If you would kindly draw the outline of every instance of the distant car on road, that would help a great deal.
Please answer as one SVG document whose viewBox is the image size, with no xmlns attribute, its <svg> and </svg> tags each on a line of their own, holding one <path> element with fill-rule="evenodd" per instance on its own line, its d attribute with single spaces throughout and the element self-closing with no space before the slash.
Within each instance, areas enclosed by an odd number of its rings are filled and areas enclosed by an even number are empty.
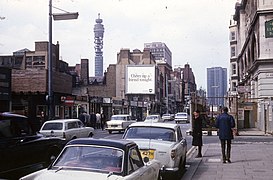
<svg viewBox="0 0 273 180">
<path fill-rule="evenodd" d="M 109 133 L 110 134 L 114 131 L 120 131 L 118 132 L 125 131 L 126 128 L 131 124 L 135 122 L 136 122 L 136 120 L 132 120 L 132 117 L 130 115 L 126 114 L 120 114 L 118 115 L 112 115 L 111 119 L 109 119 L 111 120 L 106 122 L 106 126 L 105 131 L 106 129 Z"/>
<path fill-rule="evenodd" d="M 108 179 L 109 180 L 155 180 L 160 179 L 160 164 L 158 161 L 154 160 L 143 162 L 138 147 L 134 142 L 125 140 L 96 139 L 90 138 L 82 138 L 70 141 L 63 150 L 58 158 L 46 169 L 41 170 L 21 178 L 21 180 L 57 180 L 64 179 L 62 180 L 70 179 L 85 180 L 89 179 L 104 180 Z"/>
<path fill-rule="evenodd" d="M 190 122 L 190 118 L 188 114 L 185 112 L 178 112 L 177 114 L 176 112 L 174 119 L 176 123 L 181 123 L 181 122 L 185 123 L 189 123 Z"/>
<path fill-rule="evenodd" d="M 163 120 L 160 115 L 149 115 L 145 118 L 144 122 L 163 122 Z"/>
<path fill-rule="evenodd" d="M 51 162 L 52 159 L 56 158 L 65 145 L 66 141 L 60 138 L 46 138 L 41 135 L 33 131 L 32 121 L 25 116 L 17 114 L 11 113 L 0 113 L 0 179 L 17 179 L 24 175 L 48 166 Z"/>
<path fill-rule="evenodd" d="M 163 121 L 170 121 L 174 120 L 174 116 L 171 114 L 163 114 L 162 117 Z"/>
<path fill-rule="evenodd" d="M 92 137 L 94 134 L 94 128 L 90 127 L 85 127 L 83 123 L 78 119 L 59 119 L 57 120 L 50 120 L 45 122 L 42 126 L 39 132 L 43 135 L 47 137 L 60 137 L 65 139 L 68 141 L 72 139 L 84 137 Z"/>
<path fill-rule="evenodd" d="M 187 140 L 183 137 L 179 124 L 163 123 L 154 123 L 136 122 L 138 123 L 131 124 L 126 130 L 123 136 L 123 139 L 131 140 L 135 142 L 139 147 L 141 154 L 143 158 L 147 157 L 151 160 L 154 159 L 158 160 L 162 163 L 161 172 L 170 179 L 177 179 L 181 178 L 183 170 L 184 170 L 186 162 L 187 144 Z M 175 177 L 170 178 L 169 174 L 170 175 Z"/>
</svg>

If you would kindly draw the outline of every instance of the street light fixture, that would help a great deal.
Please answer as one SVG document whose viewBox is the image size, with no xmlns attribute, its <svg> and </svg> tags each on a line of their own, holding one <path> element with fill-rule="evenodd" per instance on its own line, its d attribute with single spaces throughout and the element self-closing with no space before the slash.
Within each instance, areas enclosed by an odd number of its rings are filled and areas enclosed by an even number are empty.
<svg viewBox="0 0 273 180">
<path fill-rule="evenodd" d="M 49 35 L 48 54 L 48 94 L 47 99 L 49 107 L 48 116 L 49 120 L 53 119 L 54 105 L 52 85 L 52 16 L 54 20 L 66 20 L 77 19 L 79 14 L 77 13 L 79 12 L 73 13 L 68 13 L 70 12 L 62 13 L 52 14 L 52 0 L 49 0 Z"/>
</svg>

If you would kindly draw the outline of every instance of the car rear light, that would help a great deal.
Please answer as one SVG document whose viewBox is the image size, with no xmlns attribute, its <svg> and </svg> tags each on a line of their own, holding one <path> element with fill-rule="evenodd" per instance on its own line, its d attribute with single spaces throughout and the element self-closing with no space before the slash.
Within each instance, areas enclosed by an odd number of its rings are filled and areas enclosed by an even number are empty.
<svg viewBox="0 0 273 180">
<path fill-rule="evenodd" d="M 176 155 L 176 150 L 172 149 L 174 150 L 171 150 L 171 158 L 174 159 Z"/>
</svg>

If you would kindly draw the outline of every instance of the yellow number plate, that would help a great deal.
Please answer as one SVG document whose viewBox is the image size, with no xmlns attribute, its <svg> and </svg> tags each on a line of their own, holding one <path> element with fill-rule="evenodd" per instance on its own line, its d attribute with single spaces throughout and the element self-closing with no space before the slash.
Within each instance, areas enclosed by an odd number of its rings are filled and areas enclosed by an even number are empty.
<svg viewBox="0 0 273 180">
<path fill-rule="evenodd" d="M 155 158 L 154 157 L 155 150 L 140 150 L 142 158 L 147 157 L 151 160 Z"/>
</svg>

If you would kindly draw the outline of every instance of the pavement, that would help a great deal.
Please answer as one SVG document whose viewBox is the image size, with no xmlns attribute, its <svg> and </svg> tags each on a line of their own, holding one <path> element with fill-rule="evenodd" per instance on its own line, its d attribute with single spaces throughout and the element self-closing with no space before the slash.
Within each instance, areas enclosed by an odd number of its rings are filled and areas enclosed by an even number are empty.
<svg viewBox="0 0 273 180">
<path fill-rule="evenodd" d="M 221 152 L 220 142 L 216 143 L 204 144 L 202 150 L 203 158 L 196 158 L 197 153 L 197 149 L 194 147 L 189 150 L 187 156 L 188 156 L 187 163 L 187 169 L 183 176 L 182 180 L 220 180 L 218 179 L 227 180 L 247 180 L 251 179 L 256 180 L 273 180 L 273 136 L 265 133 L 256 129 L 248 129 L 239 131 L 239 136 L 235 136 L 234 140 L 232 141 L 231 156 L 231 163 L 222 164 L 221 157 L 222 157 Z"/>
</svg>

